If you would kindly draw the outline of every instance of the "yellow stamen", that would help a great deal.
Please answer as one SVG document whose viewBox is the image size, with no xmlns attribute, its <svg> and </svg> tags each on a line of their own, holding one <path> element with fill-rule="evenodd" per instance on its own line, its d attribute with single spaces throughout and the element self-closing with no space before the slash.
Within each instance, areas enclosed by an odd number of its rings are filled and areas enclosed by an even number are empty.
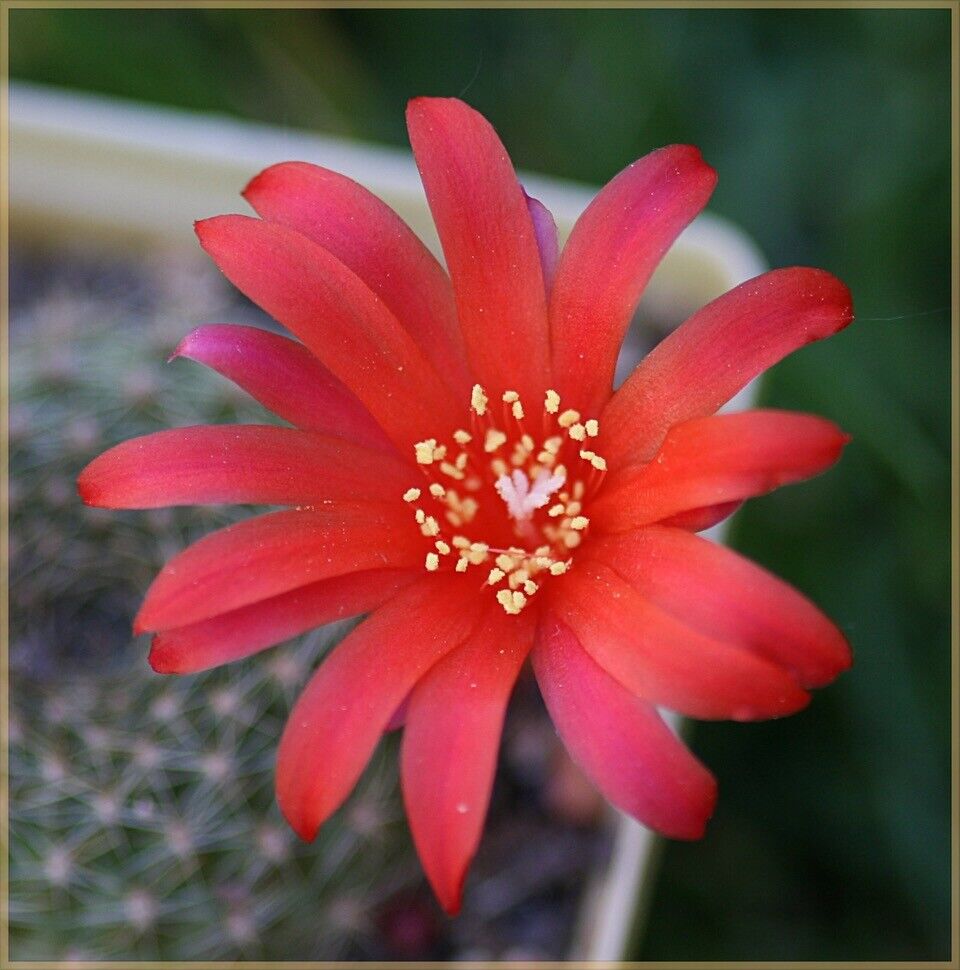
<svg viewBox="0 0 960 970">
<path fill-rule="evenodd" d="M 431 552 L 426 554 L 425 561 L 425 567 L 427 571 L 436 571 L 439 567 L 439 556 L 435 553 Z"/>
<path fill-rule="evenodd" d="M 597 437 L 599 433 L 599 422 L 595 419 L 588 419 L 585 425 L 587 435 L 591 437 Z"/>
<path fill-rule="evenodd" d="M 471 400 L 471 407 L 478 416 L 483 416 L 486 412 L 487 408 L 488 398 L 481 385 L 475 384 L 472 389 Z"/>
<path fill-rule="evenodd" d="M 484 450 L 488 453 L 493 453 L 506 442 L 507 438 L 506 434 L 498 430 L 491 428 L 486 433 L 484 444 Z"/>
<path fill-rule="evenodd" d="M 555 414 L 558 412 L 560 403 L 560 396 L 554 389 L 548 389 L 546 392 L 544 407 L 547 412 L 551 414 Z"/>
<path fill-rule="evenodd" d="M 413 502 L 420 498 L 421 492 L 420 488 L 409 488 L 403 495 L 403 500 L 406 502 Z"/>
<path fill-rule="evenodd" d="M 559 426 L 566 429 L 580 420 L 580 413 L 577 411 L 572 409 L 568 409 L 558 416 L 557 422 Z"/>
</svg>

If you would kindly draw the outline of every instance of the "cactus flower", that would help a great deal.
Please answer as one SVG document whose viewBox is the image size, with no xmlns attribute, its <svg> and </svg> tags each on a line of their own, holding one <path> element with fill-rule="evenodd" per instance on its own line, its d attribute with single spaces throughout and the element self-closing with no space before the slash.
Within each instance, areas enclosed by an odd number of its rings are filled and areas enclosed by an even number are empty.
<svg viewBox="0 0 960 970">
<path fill-rule="evenodd" d="M 243 192 L 258 216 L 225 215 L 197 223 L 199 242 L 230 281 L 299 339 L 239 325 L 205 325 L 187 336 L 174 352 L 224 374 L 289 424 L 177 428 L 122 443 L 95 459 L 79 477 L 80 495 L 91 505 L 122 509 L 227 502 L 286 506 L 210 534 L 170 560 L 147 592 L 134 629 L 154 633 L 149 661 L 159 673 L 187 673 L 234 661 L 331 620 L 370 613 L 320 664 L 294 707 L 279 746 L 276 782 L 280 807 L 297 834 L 309 840 L 349 794 L 384 732 L 402 723 L 401 780 L 411 830 L 428 878 L 446 911 L 457 912 L 466 870 L 481 837 L 508 696 L 528 655 L 553 722 L 574 759 L 612 803 L 669 838 L 698 839 L 715 806 L 716 781 L 660 718 L 661 707 L 700 719 L 760 720 L 794 713 L 851 663 L 841 632 L 800 593 L 740 556 L 696 535 L 751 497 L 822 472 L 838 458 L 847 436 L 820 417 L 775 410 L 714 413 L 751 379 L 793 350 L 842 329 L 853 318 L 849 293 L 837 279 L 818 269 L 792 268 L 765 273 L 711 302 L 660 343 L 618 390 L 611 390 L 618 349 L 645 285 L 668 246 L 709 200 L 716 175 L 692 146 L 663 147 L 628 166 L 601 191 L 581 216 L 561 252 L 551 214 L 520 187 L 506 151 L 487 120 L 459 100 L 420 98 L 408 105 L 409 135 L 445 255 L 445 269 L 394 212 L 354 181 L 313 165 L 291 162 L 265 169 Z"/>
</svg>

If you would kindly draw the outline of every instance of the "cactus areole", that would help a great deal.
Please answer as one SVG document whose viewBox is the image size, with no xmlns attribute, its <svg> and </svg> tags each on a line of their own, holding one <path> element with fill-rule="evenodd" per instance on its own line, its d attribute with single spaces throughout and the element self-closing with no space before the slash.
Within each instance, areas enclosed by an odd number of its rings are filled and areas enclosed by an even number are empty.
<svg viewBox="0 0 960 970">
<path fill-rule="evenodd" d="M 792 714 L 851 663 L 848 645 L 838 629 L 799 593 L 757 566 L 697 535 L 753 496 L 819 473 L 835 463 L 847 439 L 834 424 L 814 416 L 768 410 L 715 414 L 748 381 L 798 347 L 841 330 L 853 318 L 849 290 L 821 269 L 789 268 L 763 274 L 711 302 L 660 343 L 616 392 L 611 389 L 617 352 L 646 282 L 671 242 L 708 202 L 716 175 L 692 146 L 662 147 L 625 168 L 588 205 L 561 251 L 551 213 L 525 193 L 492 126 L 461 100 L 420 98 L 407 108 L 409 135 L 445 254 L 445 269 L 390 208 L 345 176 L 306 163 L 275 164 L 253 179 L 243 194 L 259 216 L 223 215 L 197 223 L 199 242 L 231 282 L 299 339 L 244 326 L 206 325 L 188 335 L 174 352 L 219 371 L 291 425 L 181 427 L 122 443 L 94 460 L 80 476 L 79 492 L 89 504 L 119 509 L 230 502 L 286 506 L 213 533 L 171 559 L 150 587 L 134 628 L 154 633 L 149 662 L 161 673 L 188 673 L 242 658 L 333 619 L 370 614 L 321 664 L 295 705 L 280 743 L 277 770 L 278 803 L 295 831 L 308 840 L 348 796 L 383 733 L 402 723 L 401 779 L 412 834 L 429 880 L 446 911 L 457 912 L 467 868 L 481 838 L 508 696 L 528 655 L 551 717 L 572 756 L 612 803 L 669 838 L 698 839 L 715 807 L 716 782 L 659 717 L 661 706 L 694 718 L 752 720 Z"/>
</svg>

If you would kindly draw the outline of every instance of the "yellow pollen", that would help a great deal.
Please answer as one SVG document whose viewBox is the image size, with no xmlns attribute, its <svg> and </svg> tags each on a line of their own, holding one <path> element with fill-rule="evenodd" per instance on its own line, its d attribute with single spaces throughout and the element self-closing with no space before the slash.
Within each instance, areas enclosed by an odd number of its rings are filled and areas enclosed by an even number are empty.
<svg viewBox="0 0 960 970">
<path fill-rule="evenodd" d="M 537 583 L 531 580 L 527 580 L 524 584 L 524 591 L 528 596 L 532 596 L 534 594 L 538 591 L 539 587 Z"/>
<path fill-rule="evenodd" d="M 496 567 L 491 569 L 488 575 L 487 581 L 489 585 L 496 585 L 505 575 L 504 571 Z"/>
<path fill-rule="evenodd" d="M 524 411 L 521 402 L 518 400 L 513 402 L 511 410 L 514 418 L 519 421 L 524 418 Z"/>
<path fill-rule="evenodd" d="M 495 560 L 496 565 L 505 572 L 510 572 L 516 565 L 514 558 L 506 554 L 499 554 Z"/>
<path fill-rule="evenodd" d="M 456 442 L 461 445 L 467 445 L 472 439 L 472 435 L 464 429 L 459 429 L 454 432 L 453 437 Z"/>
<path fill-rule="evenodd" d="M 544 450 L 554 455 L 558 454 L 563 444 L 563 438 L 560 436 L 553 436 L 544 441 Z"/>
<path fill-rule="evenodd" d="M 595 419 L 588 419 L 585 425 L 587 435 L 591 437 L 597 437 L 599 433 L 599 422 Z"/>
<path fill-rule="evenodd" d="M 461 470 L 451 463 L 445 461 L 441 462 L 440 469 L 442 473 L 456 480 L 463 480 L 465 476 L 462 470 Z"/>
<path fill-rule="evenodd" d="M 466 549 L 470 547 L 470 540 L 460 535 L 454 535 L 451 541 L 453 546 L 459 549 Z"/>
<path fill-rule="evenodd" d="M 491 469 L 497 477 L 501 477 L 507 474 L 508 468 L 505 461 L 501 459 L 496 459 L 491 462 Z"/>
<path fill-rule="evenodd" d="M 483 416 L 486 412 L 487 408 L 488 398 L 481 385 L 475 384 L 472 389 L 471 400 L 471 407 L 478 416 Z"/>
<path fill-rule="evenodd" d="M 461 471 L 465 468 L 468 462 L 469 458 L 468 454 L 465 452 L 461 452 L 457 457 L 454 464 L 457 469 Z"/>
<path fill-rule="evenodd" d="M 566 429 L 580 420 L 580 414 L 577 410 L 569 409 L 560 414 L 557 420 L 559 426 Z"/>
<path fill-rule="evenodd" d="M 566 514 L 572 516 L 576 516 L 580 513 L 582 506 L 580 502 L 575 500 L 567 502 L 565 509 Z"/>
<path fill-rule="evenodd" d="M 573 518 L 570 523 L 570 527 L 575 530 L 585 530 L 589 524 L 589 519 L 583 515 Z"/>
<path fill-rule="evenodd" d="M 451 548 L 445 541 L 441 540 L 437 540 L 435 543 L 435 547 L 441 555 L 447 555 L 451 553 Z"/>
<path fill-rule="evenodd" d="M 519 396 L 518 392 L 512 390 L 508 390 L 503 393 L 502 398 L 503 402 L 511 404 L 519 400 Z"/>
<path fill-rule="evenodd" d="M 501 431 L 491 428 L 486 433 L 484 444 L 484 450 L 488 453 L 494 453 L 499 447 L 505 443 L 507 439 L 507 435 Z"/>
<path fill-rule="evenodd" d="M 586 429 L 584 425 L 579 423 L 577 423 L 569 427 L 568 434 L 571 439 L 578 441 L 583 441 L 586 436 Z"/>
<path fill-rule="evenodd" d="M 574 531 L 566 533 L 563 538 L 564 545 L 568 548 L 572 549 L 577 547 L 582 542 L 582 537 L 579 532 Z"/>
<path fill-rule="evenodd" d="M 432 516 L 428 516 L 425 522 L 421 527 L 421 532 L 426 536 L 433 537 L 439 534 L 440 530 L 437 520 Z"/>
<path fill-rule="evenodd" d="M 547 413 L 554 414 L 558 413 L 560 402 L 560 396 L 554 389 L 548 389 L 546 392 L 544 407 Z"/>
<path fill-rule="evenodd" d="M 436 443 L 436 439 L 431 439 L 425 441 L 419 442 L 415 444 L 416 461 L 420 464 L 427 465 L 433 463 L 433 457 L 434 447 Z"/>
<path fill-rule="evenodd" d="M 564 513 L 565 509 L 563 503 L 559 503 L 552 506 L 548 511 L 548 515 L 552 517 L 556 517 Z"/>
<path fill-rule="evenodd" d="M 499 591 L 496 595 L 497 600 L 508 615 L 517 615 L 526 604 L 526 598 L 523 593 L 516 591 L 512 592 L 504 589 Z"/>
<path fill-rule="evenodd" d="M 600 456 L 595 454 L 590 460 L 593 467 L 599 471 L 606 471 L 607 467 L 605 459 Z"/>
<path fill-rule="evenodd" d="M 559 562 L 554 562 L 549 568 L 550 575 L 559 576 L 566 572 L 568 568 L 568 563 L 563 561 Z"/>
<path fill-rule="evenodd" d="M 426 519 L 426 514 L 423 509 L 417 509 L 415 512 L 415 519 L 418 524 L 423 525 Z"/>
<path fill-rule="evenodd" d="M 439 556 L 435 553 L 431 552 L 426 554 L 425 561 L 425 567 L 427 571 L 436 571 L 439 566 Z"/>
<path fill-rule="evenodd" d="M 437 498 L 443 498 L 446 493 L 446 489 L 438 483 L 432 483 L 429 487 L 430 494 Z"/>
<path fill-rule="evenodd" d="M 460 558 L 457 562 L 455 566 L 455 572 L 462 573 L 467 571 L 469 564 L 468 560 L 464 558 Z"/>
<path fill-rule="evenodd" d="M 420 498 L 421 490 L 417 488 L 409 488 L 403 495 L 403 500 L 406 502 L 413 502 Z"/>
</svg>

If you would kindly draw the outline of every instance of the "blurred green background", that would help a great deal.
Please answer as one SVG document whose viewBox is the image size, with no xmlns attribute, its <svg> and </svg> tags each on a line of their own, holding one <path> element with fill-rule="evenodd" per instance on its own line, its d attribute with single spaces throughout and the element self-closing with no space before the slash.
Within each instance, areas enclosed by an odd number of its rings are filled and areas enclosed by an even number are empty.
<svg viewBox="0 0 960 970">
<path fill-rule="evenodd" d="M 600 185 L 635 157 L 673 140 L 697 144 L 721 175 L 710 209 L 735 221 L 757 240 L 773 266 L 809 263 L 829 269 L 852 286 L 859 322 L 835 339 L 803 350 L 768 374 L 760 394 L 765 405 L 815 411 L 838 421 L 854 436 L 840 466 L 822 478 L 751 503 L 735 520 L 734 545 L 804 590 L 840 623 L 855 646 L 856 666 L 802 714 L 779 723 L 698 725 L 692 744 L 721 782 L 719 810 L 703 843 L 665 845 L 649 911 L 631 956 L 638 959 L 945 960 L 950 956 L 950 58 L 949 9 L 523 10 L 39 10 L 11 10 L 10 70 L 13 77 L 405 146 L 403 107 L 417 94 L 461 95 L 492 119 L 518 167 Z"/>
</svg>

